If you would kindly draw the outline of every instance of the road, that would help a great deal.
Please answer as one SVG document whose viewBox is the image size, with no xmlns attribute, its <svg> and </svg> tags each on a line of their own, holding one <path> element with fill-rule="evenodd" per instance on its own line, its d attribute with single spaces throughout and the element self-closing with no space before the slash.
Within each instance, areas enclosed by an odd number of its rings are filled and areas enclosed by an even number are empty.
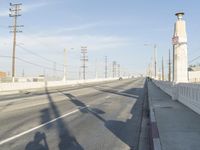
<svg viewBox="0 0 200 150">
<path fill-rule="evenodd" d="M 14 97 L 1 98 L 0 103 L 0 149 L 3 150 L 55 150 L 127 150 L 143 149 L 148 150 L 148 141 L 146 127 L 143 123 L 143 114 L 145 98 L 145 78 L 138 78 L 93 85 L 85 85 L 80 88 L 77 87 L 72 89 L 68 88 L 54 89 L 53 93 L 47 89 L 43 94 L 30 94 L 30 96 L 19 95 Z"/>
</svg>

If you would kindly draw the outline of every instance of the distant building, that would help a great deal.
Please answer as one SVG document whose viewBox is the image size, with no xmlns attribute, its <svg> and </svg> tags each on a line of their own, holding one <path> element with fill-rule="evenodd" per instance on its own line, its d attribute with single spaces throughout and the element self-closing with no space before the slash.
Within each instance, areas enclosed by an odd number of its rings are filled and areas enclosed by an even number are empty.
<svg viewBox="0 0 200 150">
<path fill-rule="evenodd" d="M 188 69 L 188 71 L 200 71 L 200 66 L 198 65 L 199 66 L 195 65 L 194 66 L 190 66 Z"/>
<path fill-rule="evenodd" d="M 189 78 L 189 82 L 200 82 L 200 66 L 191 66 L 188 68 L 189 74 L 188 72 Z"/>
<path fill-rule="evenodd" d="M 0 78 L 5 78 L 7 75 L 5 72 L 0 71 Z"/>
</svg>

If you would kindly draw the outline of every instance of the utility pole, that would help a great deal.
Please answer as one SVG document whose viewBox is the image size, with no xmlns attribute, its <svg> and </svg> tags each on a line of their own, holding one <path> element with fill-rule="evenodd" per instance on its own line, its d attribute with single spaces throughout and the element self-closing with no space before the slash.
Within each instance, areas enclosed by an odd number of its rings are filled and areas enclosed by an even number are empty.
<svg viewBox="0 0 200 150">
<path fill-rule="evenodd" d="M 10 11 L 9 17 L 13 17 L 13 26 L 10 26 L 8 27 L 12 28 L 10 32 L 13 33 L 13 45 L 12 60 L 12 80 L 14 83 L 15 79 L 15 66 L 16 50 L 16 34 L 23 31 L 18 30 L 17 28 L 22 27 L 24 26 L 22 25 L 17 25 L 17 18 L 22 15 L 19 13 L 21 10 L 20 6 L 22 5 L 21 3 L 15 4 L 10 3 L 10 7 L 9 11 Z"/>
<path fill-rule="evenodd" d="M 25 73 L 23 68 L 22 73 L 22 77 L 25 77 Z"/>
<path fill-rule="evenodd" d="M 118 71 L 118 77 L 120 77 L 120 64 L 117 65 Z"/>
<path fill-rule="evenodd" d="M 107 64 L 107 56 L 105 56 L 105 78 L 107 78 L 108 67 Z"/>
<path fill-rule="evenodd" d="M 154 74 L 156 80 L 157 77 L 157 63 L 156 50 L 157 47 L 155 43 L 154 48 L 154 72 L 155 70 Z"/>
<path fill-rule="evenodd" d="M 68 50 L 64 49 L 64 65 L 63 78 L 64 83 L 65 82 L 67 77 L 66 78 L 67 68 L 67 51 Z"/>
<path fill-rule="evenodd" d="M 84 46 L 81 47 L 82 59 L 81 57 L 82 64 L 81 68 L 83 69 L 83 80 L 87 79 L 86 78 L 86 67 L 87 69 L 86 63 L 88 60 L 88 58 L 86 54 L 87 54 L 87 47 L 82 47 Z"/>
<path fill-rule="evenodd" d="M 53 65 L 53 79 L 56 80 L 56 75 L 57 77 L 56 72 L 56 65 L 57 67 L 56 62 L 54 62 Z"/>
<path fill-rule="evenodd" d="M 98 73 L 97 69 L 98 67 L 97 63 L 97 59 L 95 59 L 95 76 L 96 80 L 98 77 Z"/>
<path fill-rule="evenodd" d="M 164 82 L 164 61 L 162 56 L 162 79 Z"/>
<path fill-rule="evenodd" d="M 112 69 L 113 71 L 113 78 L 117 77 L 116 76 L 116 61 L 113 61 Z"/>
<path fill-rule="evenodd" d="M 46 77 L 46 70 L 47 69 L 43 68 L 43 73 L 45 79 Z"/>
<path fill-rule="evenodd" d="M 170 48 L 169 51 L 169 65 L 168 63 L 169 67 L 168 65 L 169 69 L 168 78 L 169 82 L 171 82 L 171 61 Z"/>
</svg>

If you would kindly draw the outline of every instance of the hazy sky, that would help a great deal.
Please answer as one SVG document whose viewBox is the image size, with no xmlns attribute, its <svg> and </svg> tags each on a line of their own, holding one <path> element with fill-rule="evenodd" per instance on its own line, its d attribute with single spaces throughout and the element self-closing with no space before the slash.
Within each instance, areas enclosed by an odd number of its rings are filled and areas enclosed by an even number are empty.
<svg viewBox="0 0 200 150">
<path fill-rule="evenodd" d="M 156 0 L 152 1 L 146 0 L 70 0 L 25 0 L 17 1 L 13 0 L 12 3 L 23 3 L 21 12 L 22 16 L 18 18 L 18 24 L 24 24 L 23 33 L 17 34 L 17 41 L 18 45 L 16 55 L 18 57 L 33 63 L 48 67 L 53 68 L 53 62 L 44 59 L 33 55 L 23 50 L 22 47 L 50 60 L 56 61 L 56 68 L 62 71 L 63 55 L 63 48 L 72 49 L 68 53 L 68 70 L 71 76 L 77 77 L 80 63 L 80 46 L 88 46 L 89 67 L 88 70 L 90 77 L 94 72 L 95 60 L 97 60 L 98 72 L 102 75 L 104 67 L 104 57 L 108 55 L 109 67 L 114 59 L 123 67 L 131 72 L 140 73 L 144 73 L 145 69 L 151 58 L 154 44 L 158 44 L 158 63 L 163 55 L 167 66 L 168 52 L 168 48 L 172 49 L 171 39 L 173 34 L 173 25 L 176 20 L 175 13 L 181 10 L 185 12 L 184 18 L 187 22 L 188 44 L 189 61 L 200 54 L 200 46 L 199 42 L 200 28 L 200 12 L 198 0 L 182 1 L 167 0 L 167 1 Z M 0 56 L 12 56 L 12 36 L 9 32 L 8 26 L 12 24 L 12 18 L 8 18 L 9 0 L 0 0 Z M 17 74 L 21 75 L 23 68 L 26 75 L 35 75 L 42 74 L 44 70 L 42 67 L 37 67 L 23 62 L 17 61 Z M 0 57 L 0 69 L 7 72 L 11 70 L 11 59 Z M 46 73 L 52 74 L 53 70 L 46 69 Z M 57 74 L 60 75 L 63 73 L 58 71 Z M 144 46 L 144 44 L 149 44 L 149 46 Z"/>
</svg>

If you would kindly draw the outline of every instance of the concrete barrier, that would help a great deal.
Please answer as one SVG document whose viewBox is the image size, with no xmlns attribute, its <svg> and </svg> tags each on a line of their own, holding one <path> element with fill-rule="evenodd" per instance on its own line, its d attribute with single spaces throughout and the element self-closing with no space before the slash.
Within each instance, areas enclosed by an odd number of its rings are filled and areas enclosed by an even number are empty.
<svg viewBox="0 0 200 150">
<path fill-rule="evenodd" d="M 183 83 L 179 83 L 177 87 L 178 87 L 178 99 L 179 101 L 187 106 L 199 114 L 200 114 L 200 85 L 196 84 Z"/>
<path fill-rule="evenodd" d="M 200 114 L 200 84 L 186 83 L 182 83 L 174 84 L 171 82 L 163 81 L 153 80 L 153 81 L 157 87 L 158 87 L 166 93 L 171 96 L 173 100 L 177 100 L 193 110 L 199 114 Z"/>
<path fill-rule="evenodd" d="M 156 85 L 157 86 L 168 94 L 168 95 L 173 96 L 173 89 L 174 87 L 172 82 L 164 81 L 153 80 L 153 81 Z"/>
<path fill-rule="evenodd" d="M 43 88 L 56 87 L 61 86 L 74 85 L 90 83 L 94 83 L 107 81 L 111 81 L 118 80 L 118 78 L 108 78 L 104 79 L 96 79 L 80 80 L 76 80 L 62 81 L 57 81 L 41 82 L 27 82 L 5 83 L 0 83 L 0 94 L 8 93 L 8 94 L 13 92 L 16 91 L 30 90 Z M 125 77 L 124 79 L 126 79 Z"/>
</svg>

